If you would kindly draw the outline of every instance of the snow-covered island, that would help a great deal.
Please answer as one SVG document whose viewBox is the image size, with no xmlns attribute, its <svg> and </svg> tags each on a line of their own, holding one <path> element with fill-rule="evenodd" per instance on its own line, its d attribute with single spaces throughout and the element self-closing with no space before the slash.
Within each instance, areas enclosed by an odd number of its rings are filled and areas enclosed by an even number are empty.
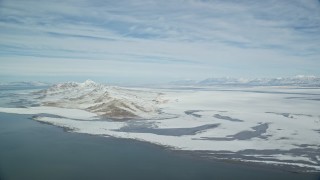
<svg viewBox="0 0 320 180">
<path fill-rule="evenodd" d="M 192 151 L 208 158 L 255 163 L 270 164 L 294 171 L 320 171 L 320 88 L 304 88 L 293 86 L 261 86 L 239 87 L 224 86 L 169 88 L 154 89 L 148 88 L 127 88 L 102 85 L 89 80 L 83 83 L 69 82 L 55 85 L 43 90 L 34 91 L 24 98 L 32 103 L 25 107 L 15 108 L 0 107 L 0 112 L 23 114 L 32 114 L 34 120 L 47 123 L 66 128 L 73 132 L 84 133 L 109 137 L 127 138 L 145 141 L 177 150 Z"/>
<path fill-rule="evenodd" d="M 47 89 L 40 91 L 34 93 L 42 106 L 47 106 L 64 108 L 75 109 L 79 109 L 94 113 L 100 116 L 109 119 L 116 119 L 120 120 L 131 119 L 146 119 L 159 118 L 159 109 L 157 105 L 164 102 L 161 98 L 161 93 L 142 91 L 111 86 L 107 86 L 100 84 L 98 84 L 90 80 L 88 80 L 83 83 L 79 83 L 71 82 L 55 85 Z"/>
</svg>

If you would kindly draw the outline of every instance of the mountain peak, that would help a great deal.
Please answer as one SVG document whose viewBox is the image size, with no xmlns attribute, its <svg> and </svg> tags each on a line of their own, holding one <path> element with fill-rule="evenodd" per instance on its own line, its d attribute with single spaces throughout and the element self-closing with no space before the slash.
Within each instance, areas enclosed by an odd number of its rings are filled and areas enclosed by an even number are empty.
<svg viewBox="0 0 320 180">
<path fill-rule="evenodd" d="M 86 85 L 96 85 L 97 83 L 89 79 L 85 81 L 81 84 Z"/>
</svg>

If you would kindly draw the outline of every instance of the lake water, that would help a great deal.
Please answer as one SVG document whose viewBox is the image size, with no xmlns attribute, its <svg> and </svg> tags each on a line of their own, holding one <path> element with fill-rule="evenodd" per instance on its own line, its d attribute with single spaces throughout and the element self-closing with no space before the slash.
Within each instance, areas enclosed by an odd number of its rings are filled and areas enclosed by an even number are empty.
<svg viewBox="0 0 320 180">
<path fill-rule="evenodd" d="M 0 180 L 19 180 L 23 179 L 28 180 L 66 180 L 75 179 L 79 180 L 84 179 L 108 179 L 112 180 L 131 179 L 147 180 L 190 179 L 204 180 L 215 179 L 219 180 L 223 179 L 246 180 L 248 179 L 271 180 L 306 180 L 310 179 L 319 180 L 320 176 L 317 174 L 300 174 L 263 168 L 256 168 L 241 164 L 236 164 L 203 160 L 189 155 L 167 150 L 161 147 L 147 143 L 129 140 L 102 137 L 83 134 L 71 133 L 66 132 L 61 128 L 37 122 L 30 119 L 31 115 L 21 115 L 0 113 Z"/>
</svg>

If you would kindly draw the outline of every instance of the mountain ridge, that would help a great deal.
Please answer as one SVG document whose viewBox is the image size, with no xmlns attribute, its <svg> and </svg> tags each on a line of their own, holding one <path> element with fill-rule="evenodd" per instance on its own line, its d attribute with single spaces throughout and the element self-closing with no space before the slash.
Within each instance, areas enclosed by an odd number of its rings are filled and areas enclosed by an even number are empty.
<svg viewBox="0 0 320 180">
<path fill-rule="evenodd" d="M 135 89 L 121 88 L 120 87 L 103 85 L 90 80 L 88 80 L 82 83 L 70 82 L 57 84 L 33 94 L 39 97 L 37 97 L 41 105 L 66 108 L 72 108 L 85 110 L 110 119 L 141 119 L 157 117 L 159 115 L 160 111 L 157 105 L 160 103 L 161 95 L 160 93 Z"/>
<path fill-rule="evenodd" d="M 266 78 L 254 78 L 250 79 L 242 78 L 224 77 L 216 78 L 208 78 L 200 81 L 186 80 L 172 82 L 169 84 L 176 85 L 195 85 L 202 86 L 223 85 L 233 85 L 254 86 L 291 86 L 312 87 L 320 87 L 320 77 L 313 76 L 297 75 L 298 76 L 290 77 Z"/>
</svg>

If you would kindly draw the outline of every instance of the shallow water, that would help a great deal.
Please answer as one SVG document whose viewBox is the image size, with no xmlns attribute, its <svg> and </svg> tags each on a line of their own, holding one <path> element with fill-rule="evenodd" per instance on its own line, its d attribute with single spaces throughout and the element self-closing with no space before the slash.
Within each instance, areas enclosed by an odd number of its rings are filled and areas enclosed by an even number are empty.
<svg viewBox="0 0 320 180">
<path fill-rule="evenodd" d="M 39 123 L 30 119 L 31 115 L 21 115 L 0 113 L 0 180 L 23 179 L 30 179 L 34 180 L 41 179 L 60 179 L 58 180 L 71 179 L 137 179 L 141 180 L 146 179 L 160 180 L 167 179 L 232 179 L 239 180 L 256 179 L 281 180 L 286 179 L 290 180 L 299 179 L 320 179 L 319 175 L 315 174 L 300 174 L 268 169 L 250 167 L 250 166 L 222 162 L 208 161 L 164 149 L 159 146 L 137 141 L 102 137 L 82 134 L 64 132 L 62 128 L 55 127 L 50 125 Z"/>
</svg>

